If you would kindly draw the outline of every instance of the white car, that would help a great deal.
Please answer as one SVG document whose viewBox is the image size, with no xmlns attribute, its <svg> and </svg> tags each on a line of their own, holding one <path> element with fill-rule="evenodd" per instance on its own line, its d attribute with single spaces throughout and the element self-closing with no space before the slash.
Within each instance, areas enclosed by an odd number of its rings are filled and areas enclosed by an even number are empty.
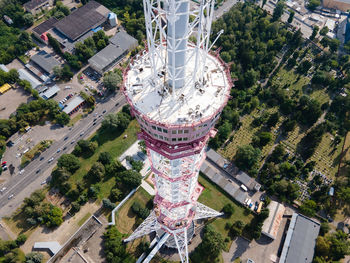
<svg viewBox="0 0 350 263">
<path fill-rule="evenodd" d="M 49 163 L 50 163 L 55 159 L 53 157 L 49 159 L 48 162 Z"/>
<path fill-rule="evenodd" d="M 11 194 L 8 198 L 9 200 L 13 198 L 14 196 L 14 194 Z"/>
<path fill-rule="evenodd" d="M 5 190 L 8 188 L 4 187 L 0 190 L 1 193 L 5 191 Z"/>
<path fill-rule="evenodd" d="M 21 176 L 23 174 L 25 170 L 23 168 L 19 173 Z"/>
<path fill-rule="evenodd" d="M 43 185 L 47 183 L 47 181 L 45 180 L 41 182 L 41 185 Z"/>
</svg>

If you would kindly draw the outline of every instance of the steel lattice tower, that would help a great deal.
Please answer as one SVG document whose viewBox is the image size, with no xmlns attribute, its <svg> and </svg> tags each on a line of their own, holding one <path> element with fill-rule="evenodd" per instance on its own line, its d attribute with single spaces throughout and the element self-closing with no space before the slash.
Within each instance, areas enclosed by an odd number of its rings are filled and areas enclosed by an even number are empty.
<svg viewBox="0 0 350 263">
<path fill-rule="evenodd" d="M 210 42 L 210 36 L 214 7 L 214 0 L 204 0 L 191 8 L 192 3 L 188 0 L 143 0 L 147 35 L 147 48 L 130 62 L 128 69 L 124 73 L 124 80 L 123 91 L 130 106 L 141 127 L 139 138 L 145 140 L 147 151 L 155 177 L 154 182 L 156 193 L 154 201 L 154 210 L 126 241 L 132 240 L 155 231 L 162 237 L 158 244 L 159 247 L 164 243 L 177 248 L 182 262 L 188 262 L 188 253 L 187 244 L 193 233 L 193 220 L 218 216 L 220 213 L 196 201 L 204 188 L 197 181 L 200 167 L 206 156 L 205 151 L 205 146 L 209 138 L 216 135 L 215 124 L 228 100 L 232 84 L 229 71 L 226 66 L 218 56 L 209 53 L 212 46 Z"/>
</svg>

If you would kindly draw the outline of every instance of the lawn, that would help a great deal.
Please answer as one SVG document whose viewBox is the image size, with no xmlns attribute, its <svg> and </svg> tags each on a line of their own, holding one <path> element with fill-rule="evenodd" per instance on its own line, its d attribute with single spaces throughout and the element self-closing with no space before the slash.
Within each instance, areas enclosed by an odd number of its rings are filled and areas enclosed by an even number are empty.
<svg viewBox="0 0 350 263">
<path fill-rule="evenodd" d="M 151 200 L 152 196 L 147 193 L 144 189 L 140 187 L 136 193 L 120 208 L 116 215 L 116 226 L 121 233 L 130 235 L 136 228 L 135 226 L 136 220 L 136 216 L 131 209 L 131 207 L 134 201 L 138 201 L 142 206 L 146 206 L 147 202 Z"/>
<path fill-rule="evenodd" d="M 77 222 L 79 223 L 77 223 L 79 227 L 83 225 L 91 216 L 91 214 L 92 213 L 88 212 Z"/>
<path fill-rule="evenodd" d="M 22 157 L 21 162 L 21 166 L 23 167 L 25 166 L 34 158 L 39 155 L 48 148 L 49 148 L 52 143 L 53 143 L 53 140 L 43 140 L 36 145 L 29 151 L 25 153 Z"/>
<path fill-rule="evenodd" d="M 82 181 L 84 177 L 90 169 L 92 165 L 97 161 L 99 156 L 101 152 L 109 152 L 112 156 L 115 159 L 128 149 L 137 139 L 137 134 L 139 131 L 139 124 L 134 119 L 123 133 L 118 136 L 116 134 L 106 133 L 102 132 L 94 134 L 90 139 L 97 141 L 99 146 L 93 155 L 87 158 L 80 158 L 81 166 L 69 179 L 72 183 L 72 185 L 76 185 L 77 182 Z M 115 178 L 111 177 L 98 183 L 101 190 L 98 197 L 101 201 L 104 197 L 108 197 L 111 190 L 115 184 Z M 124 135 L 127 135 L 127 138 L 124 138 Z"/>
<path fill-rule="evenodd" d="M 245 208 L 239 205 L 228 196 L 221 188 L 217 186 L 213 183 L 209 181 L 209 179 L 201 174 L 198 180 L 201 185 L 205 188 L 198 200 L 200 202 L 218 211 L 221 211 L 225 204 L 231 203 L 234 207 L 235 213 L 229 218 L 222 218 L 224 217 L 217 218 L 211 222 L 211 224 L 217 232 L 221 233 L 224 238 L 228 236 L 228 232 L 225 228 L 226 223 L 230 223 L 232 224 L 237 221 L 241 220 L 244 224 L 248 224 L 253 219 L 253 215 Z M 227 247 L 228 249 L 231 243 L 230 241 Z"/>
<path fill-rule="evenodd" d="M 72 126 L 81 119 L 82 119 L 83 116 L 80 112 L 79 114 L 72 118 L 70 120 L 67 126 L 71 127 Z"/>
</svg>

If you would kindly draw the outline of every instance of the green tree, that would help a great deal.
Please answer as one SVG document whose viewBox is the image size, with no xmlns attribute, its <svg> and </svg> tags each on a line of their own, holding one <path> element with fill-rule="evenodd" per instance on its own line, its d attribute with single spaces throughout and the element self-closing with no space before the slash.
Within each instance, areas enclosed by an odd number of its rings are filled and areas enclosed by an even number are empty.
<svg viewBox="0 0 350 263">
<path fill-rule="evenodd" d="M 97 162 L 93 164 L 87 175 L 88 175 L 89 178 L 92 179 L 93 182 L 97 182 L 101 180 L 105 173 L 105 169 L 102 163 L 98 162 Z"/>
<path fill-rule="evenodd" d="M 289 14 L 290 12 L 287 22 L 291 24 L 293 20 L 295 13 L 293 10 L 289 10 Z"/>
<path fill-rule="evenodd" d="M 309 0 L 309 2 L 307 6 L 310 10 L 314 10 L 321 4 L 320 0 Z"/>
<path fill-rule="evenodd" d="M 254 147 L 250 145 L 239 146 L 235 157 L 235 161 L 236 165 L 241 169 L 246 170 L 252 169 L 251 168 L 256 166 L 259 160 L 261 153 L 260 149 Z"/>
<path fill-rule="evenodd" d="M 234 207 L 231 203 L 227 203 L 223 208 L 222 210 L 225 214 L 226 215 L 229 217 L 231 217 L 234 212 Z"/>
<path fill-rule="evenodd" d="M 272 20 L 272 21 L 276 21 L 280 19 L 284 11 L 285 4 L 283 0 L 279 0 L 278 3 L 277 3 L 273 13 Z"/>
<path fill-rule="evenodd" d="M 118 72 L 111 72 L 107 74 L 103 77 L 103 83 L 106 88 L 110 90 L 115 91 L 115 90 L 120 88 L 120 85 L 122 81 L 122 75 L 120 71 L 116 71 Z"/>
<path fill-rule="evenodd" d="M 129 189 L 130 190 L 135 188 L 141 184 L 142 177 L 140 173 L 136 171 L 132 170 L 127 170 L 125 171 L 120 173 L 120 177 L 122 182 L 125 189 Z"/>
<path fill-rule="evenodd" d="M 319 31 L 319 27 L 316 25 L 314 25 L 313 28 L 312 35 L 311 33 L 310 40 L 314 40 L 317 35 Z"/>
<path fill-rule="evenodd" d="M 329 32 L 329 28 L 327 26 L 323 27 L 320 31 L 320 35 L 324 36 Z"/>
<path fill-rule="evenodd" d="M 316 214 L 317 206 L 316 202 L 312 200 L 307 200 L 303 202 L 303 203 L 300 207 L 300 209 L 301 213 L 307 216 L 312 217 Z"/>
<path fill-rule="evenodd" d="M 25 263 L 41 263 L 43 259 L 43 255 L 40 253 L 36 252 L 32 252 L 27 254 L 26 253 L 25 259 Z"/>
<path fill-rule="evenodd" d="M 46 220 L 47 220 L 46 225 L 49 227 L 56 227 L 62 224 L 63 220 L 63 215 L 62 211 L 59 207 L 51 205 L 51 210 L 50 210 Z"/>
<path fill-rule="evenodd" d="M 69 172 L 73 173 L 78 169 L 80 168 L 80 164 L 81 165 L 79 160 L 75 155 L 71 154 L 64 154 L 62 155 L 61 155 L 57 162 L 57 166 L 60 168 L 66 168 Z"/>
<path fill-rule="evenodd" d="M 105 198 L 101 201 L 103 202 L 103 207 L 107 208 L 108 209 L 112 210 L 117 206 L 109 200 L 110 199 Z"/>
<path fill-rule="evenodd" d="M 49 44 L 54 50 L 57 54 L 61 55 L 63 54 L 61 48 L 60 44 L 55 38 L 51 36 L 52 35 L 48 33 L 47 35 L 48 39 L 48 42 Z"/>
<path fill-rule="evenodd" d="M 63 125 L 67 125 L 69 123 L 70 119 L 69 115 L 64 112 L 60 112 L 62 113 L 57 114 L 55 118 L 55 119 L 57 122 L 59 124 L 63 126 Z"/>
<path fill-rule="evenodd" d="M 99 156 L 98 161 L 104 165 L 108 165 L 112 163 L 113 159 L 110 153 L 108 152 L 101 152 Z"/>
</svg>

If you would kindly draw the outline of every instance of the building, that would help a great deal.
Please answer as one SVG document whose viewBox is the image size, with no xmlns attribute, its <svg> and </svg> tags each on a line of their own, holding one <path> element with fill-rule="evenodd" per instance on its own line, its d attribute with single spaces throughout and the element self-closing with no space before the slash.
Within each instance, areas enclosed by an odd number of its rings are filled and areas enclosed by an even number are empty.
<svg viewBox="0 0 350 263">
<path fill-rule="evenodd" d="M 121 31 L 116 34 L 108 41 L 111 43 L 88 60 L 90 67 L 101 75 L 110 69 L 120 61 L 126 54 L 138 46 L 138 41 L 134 38 L 125 32 Z"/>
<path fill-rule="evenodd" d="M 7 83 L 3 85 L 0 87 L 0 94 L 3 94 L 10 89 L 11 89 L 12 86 L 9 84 Z"/>
<path fill-rule="evenodd" d="M 269 237 L 274 240 L 277 236 L 280 225 L 281 222 L 285 211 L 285 207 L 282 204 L 272 200 L 268 206 L 269 212 L 269 216 L 264 222 L 261 233 Z"/>
<path fill-rule="evenodd" d="M 44 9 L 46 9 L 50 6 L 52 5 L 53 1 L 51 0 L 30 0 L 30 1 L 25 3 L 23 6 L 25 10 L 25 11 L 29 12 L 33 15 L 35 15 L 39 13 Z"/>
<path fill-rule="evenodd" d="M 41 71 L 42 71 L 48 76 L 52 76 L 53 74 L 53 69 L 58 66 L 60 66 L 60 63 L 51 55 L 46 52 L 46 51 L 43 50 L 39 52 L 31 57 L 30 60 L 35 66 L 39 67 Z"/>
<path fill-rule="evenodd" d="M 81 7 L 72 12 L 71 14 L 63 18 L 56 23 L 54 27 L 70 41 L 75 41 L 83 35 L 89 31 L 102 25 L 107 20 L 110 10 L 95 1 L 90 1 Z"/>
<path fill-rule="evenodd" d="M 33 89 L 35 89 L 41 85 L 43 83 L 41 82 L 25 69 L 18 69 L 19 77 L 22 80 L 28 80 L 31 85 Z"/>
<path fill-rule="evenodd" d="M 109 23 L 111 27 L 114 27 L 118 25 L 117 15 L 115 13 L 111 12 L 110 14 L 109 12 L 108 19 Z"/>
<path fill-rule="evenodd" d="M 48 41 L 47 32 L 53 28 L 56 23 L 57 23 L 58 19 L 54 17 L 52 17 L 32 29 L 33 34 L 37 39 L 46 44 L 48 44 Z"/>
<path fill-rule="evenodd" d="M 80 96 L 76 96 L 78 97 L 73 98 L 67 105 L 63 110 L 63 112 L 67 113 L 69 115 L 73 114 L 75 112 L 81 108 L 81 107 L 85 102 L 85 100 Z"/>
<path fill-rule="evenodd" d="M 43 92 L 39 94 L 39 96 L 46 100 L 47 100 L 55 96 L 60 90 L 60 88 L 56 85 L 53 86 Z"/>
<path fill-rule="evenodd" d="M 314 249 L 316 244 L 316 240 L 319 233 L 320 228 L 320 224 L 314 220 L 297 213 L 293 213 L 292 217 L 287 233 L 280 258 L 280 263 L 312 263 L 314 254 Z"/>
<path fill-rule="evenodd" d="M 5 72 L 9 72 L 8 68 L 3 64 L 0 64 L 0 70 L 3 70 Z"/>
<path fill-rule="evenodd" d="M 209 52 L 210 30 L 200 30 L 211 26 L 215 0 L 202 1 L 196 6 L 197 10 L 190 9 L 190 1 L 182 1 L 170 0 L 168 5 L 155 5 L 153 1 L 145 0 L 144 4 L 147 38 L 147 50 L 135 56 L 132 60 L 124 75 L 123 91 L 133 113 L 141 127 L 139 138 L 144 140 L 154 176 L 154 181 L 156 192 L 154 200 L 154 210 L 136 230 L 124 241 L 128 242 L 155 231 L 158 238 L 158 243 L 143 262 L 149 262 L 162 245 L 171 248 L 177 249 L 181 263 L 188 263 L 188 242 L 193 238 L 195 220 L 219 216 L 223 214 L 197 202 L 203 188 L 198 182 L 199 170 L 206 156 L 206 145 L 209 139 L 216 134 L 215 125 L 230 96 L 230 90 L 233 85 L 227 65 L 219 58 Z M 197 39 L 192 43 L 207 43 L 202 45 L 195 46 L 189 42 L 190 35 Z M 198 24 L 194 27 L 189 21 L 190 14 Z"/>
<path fill-rule="evenodd" d="M 323 6 L 331 9 L 335 9 L 340 10 L 344 12 L 347 12 L 350 8 L 350 0 L 323 0 L 322 3 Z"/>
</svg>

